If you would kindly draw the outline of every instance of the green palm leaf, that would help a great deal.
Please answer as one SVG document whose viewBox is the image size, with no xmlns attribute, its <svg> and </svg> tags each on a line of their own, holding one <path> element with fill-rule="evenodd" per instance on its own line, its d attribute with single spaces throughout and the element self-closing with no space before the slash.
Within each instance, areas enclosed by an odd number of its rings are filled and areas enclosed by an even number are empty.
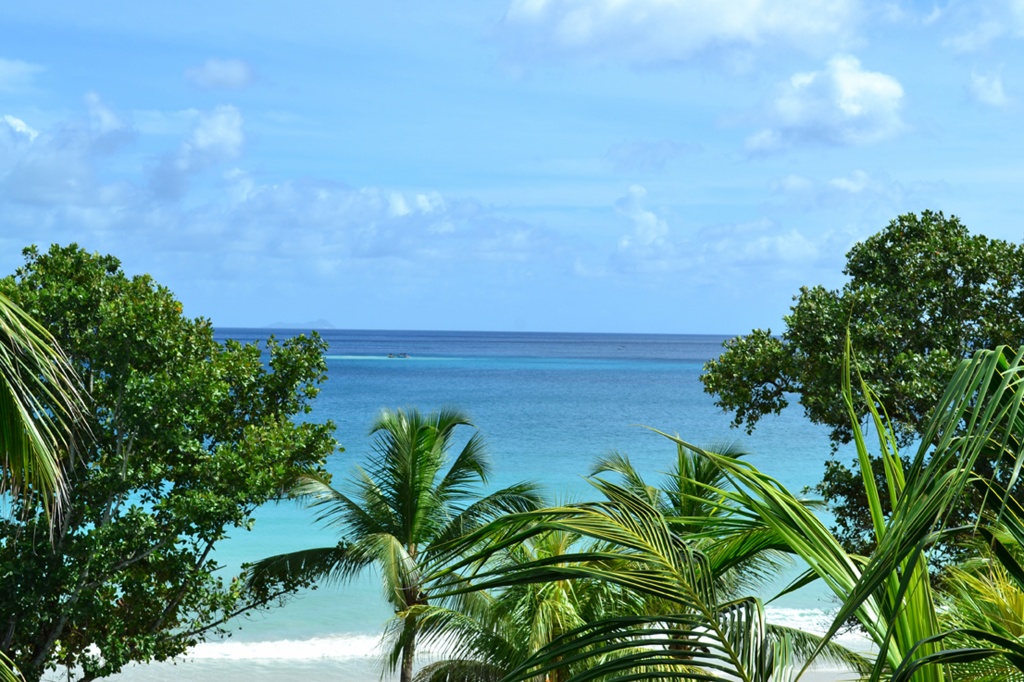
<svg viewBox="0 0 1024 682">
<path fill-rule="evenodd" d="M 666 518 L 651 504 L 650 497 L 599 479 L 590 479 L 607 501 L 564 506 L 506 517 L 464 539 L 464 544 L 478 548 L 485 537 L 491 539 L 485 548 L 452 567 L 469 571 L 464 579 L 473 583 L 461 589 L 514 589 L 521 586 L 569 580 L 587 580 L 614 585 L 659 604 L 662 611 L 653 615 L 624 615 L 598 620 L 562 635 L 509 674 L 508 681 L 526 680 L 555 671 L 571 671 L 570 680 L 608 679 L 715 679 L 720 672 L 742 680 L 768 680 L 778 666 L 788 665 L 792 651 L 785 646 L 790 638 L 770 635 L 759 600 L 750 598 L 720 603 L 710 561 L 670 528 Z M 493 562 L 493 557 L 548 533 L 565 533 L 592 540 L 596 546 L 586 551 L 542 557 L 511 565 Z"/>
<path fill-rule="evenodd" d="M 76 425 L 81 428 L 85 408 L 80 383 L 70 363 L 51 335 L 7 297 L 0 293 L 0 493 L 8 490 L 17 495 L 27 492 L 43 496 L 47 510 L 54 509 L 59 513 L 64 497 L 64 480 L 60 463 L 62 456 L 73 456 Z"/>
<path fill-rule="evenodd" d="M 878 546 L 869 557 L 848 556 L 820 521 L 780 484 L 743 462 L 710 451 L 702 453 L 728 473 L 732 488 L 722 492 L 738 506 L 746 508 L 770 526 L 795 554 L 802 556 L 814 574 L 831 588 L 843 603 L 826 637 L 831 638 L 847 618 L 855 616 L 880 650 L 871 678 L 880 680 L 887 671 L 912 671 L 915 680 L 944 680 L 944 665 L 996 656 L 995 649 L 1004 646 L 1009 661 L 1017 653 L 997 636 L 989 636 L 986 651 L 959 649 L 942 652 L 939 647 L 947 635 L 940 631 L 927 563 L 930 546 L 953 531 L 944 521 L 962 490 L 970 483 L 975 462 L 982 454 L 1001 453 L 1012 463 L 1008 478 L 1011 486 L 1019 474 L 1022 425 L 1021 357 L 1024 352 L 984 351 L 959 366 L 925 431 L 922 442 L 905 472 L 896 447 L 896 438 L 870 388 L 860 381 L 860 395 L 865 396 L 867 413 L 877 436 L 892 503 L 892 514 L 886 516 L 867 461 L 869 449 L 853 403 L 851 355 L 848 348 L 843 394 L 848 406 Z"/>
<path fill-rule="evenodd" d="M 384 410 L 372 424 L 373 453 L 365 468 L 357 468 L 341 491 L 322 479 L 305 478 L 297 482 L 289 494 L 306 500 L 317 513 L 317 521 L 340 530 L 344 538 L 337 546 L 290 553 L 262 560 L 250 566 L 246 584 L 252 589 L 265 589 L 277 583 L 291 581 L 307 584 L 312 581 L 345 582 L 372 564 L 379 570 L 385 597 L 398 614 L 385 631 L 390 647 L 389 664 L 393 668 L 401 662 L 403 682 L 411 680 L 413 659 L 421 627 L 420 618 L 436 606 L 473 610 L 474 597 L 460 592 L 439 600 L 432 595 L 436 586 L 442 595 L 447 577 L 438 577 L 433 585 L 423 578 L 452 557 L 444 548 L 462 535 L 503 514 L 535 509 L 541 500 L 533 484 L 521 483 L 482 497 L 477 487 L 486 481 L 491 468 L 480 436 L 474 433 L 453 459 L 450 455 L 457 427 L 472 425 L 467 416 L 457 410 L 446 408 L 425 416 L 415 410 Z"/>
</svg>

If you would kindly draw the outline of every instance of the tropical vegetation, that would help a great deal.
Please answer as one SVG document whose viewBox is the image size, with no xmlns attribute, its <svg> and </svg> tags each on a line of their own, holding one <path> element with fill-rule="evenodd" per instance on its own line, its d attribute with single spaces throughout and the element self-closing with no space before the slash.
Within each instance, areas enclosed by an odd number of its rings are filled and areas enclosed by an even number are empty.
<svg viewBox="0 0 1024 682">
<path fill-rule="evenodd" d="M 0 496 L 7 495 L 9 500 L 32 500 L 40 505 L 52 524 L 64 511 L 68 494 L 63 459 L 74 456 L 77 441 L 85 435 L 79 427 L 86 408 L 79 380 L 67 358 L 48 331 L 5 296 L 0 293 Z M 18 675 L 12 661 L 0 650 L 0 680 L 18 680 Z"/>
<path fill-rule="evenodd" d="M 61 461 L 73 453 L 78 429 L 86 408 L 79 378 L 62 350 L 47 330 L 6 296 L 0 293 L 0 494 L 8 492 L 15 497 L 40 495 L 44 508 L 59 514 L 67 498 L 66 481 Z"/>
<path fill-rule="evenodd" d="M 224 580 L 212 552 L 231 530 L 251 527 L 255 510 L 300 476 L 321 472 L 324 458 L 336 449 L 331 425 L 300 422 L 325 375 L 322 340 L 306 337 L 248 345 L 215 342 L 209 321 L 184 317 L 180 302 L 146 275 L 127 277 L 116 258 L 89 253 L 75 245 L 25 251 L 25 264 L 12 276 L 0 281 L 0 291 L 52 333 L 82 381 L 91 401 L 82 413 L 89 437 L 75 442 L 40 434 L 38 440 L 60 456 L 66 492 L 55 515 L 43 495 L 10 496 L 11 513 L 0 520 L 0 648 L 31 682 L 56 665 L 79 671 L 84 680 L 109 675 L 132 661 L 163 660 L 180 654 L 222 627 L 234 615 L 269 606 L 294 586 L 269 584 L 262 592 L 244 591 L 239 580 Z M 60 366 L 46 362 L 18 370 L 28 386 L 14 395 L 29 396 L 22 414 L 64 416 L 71 407 L 60 399 Z M 8 429 L 6 477 L 10 485 L 46 490 L 32 479 L 17 478 L 16 446 L 25 433 Z M 46 469 L 29 465 L 31 475 L 42 478 Z M 30 362 L 30 352 L 13 355 L 17 361 Z"/>
<path fill-rule="evenodd" d="M 674 457 L 655 483 L 618 452 L 599 457 L 587 476 L 595 499 L 548 505 L 531 482 L 487 492 L 491 468 L 481 436 L 461 410 L 383 410 L 372 426 L 373 447 L 366 464 L 336 487 L 322 466 L 335 447 L 331 425 L 301 422 L 325 375 L 324 344 L 316 335 L 249 345 L 215 342 L 208 320 L 186 318 L 170 292 L 145 276 L 127 277 L 116 259 L 69 246 L 25 250 L 25 265 L 0 283 L 0 491 L 7 513 L 0 520 L 0 679 L 36 680 L 55 665 L 78 669 L 84 681 L 111 674 L 128 663 L 175 657 L 236 618 L 317 582 L 344 583 L 372 567 L 395 614 L 384 627 L 388 666 L 405 682 L 570 682 L 626 680 L 794 680 L 822 660 L 857 671 L 863 680 L 909 682 L 1024 680 L 1024 514 L 1019 481 L 1024 464 L 1024 352 L 996 342 L 1015 335 L 1017 282 L 1001 270 L 982 272 L 992 254 L 1013 260 L 1016 247 L 968 236 L 955 218 L 902 216 L 885 232 L 850 252 L 851 285 L 840 292 L 805 290 L 787 321 L 793 334 L 735 341 L 705 376 L 725 400 L 747 401 L 736 418 L 750 426 L 796 392 L 839 441 L 850 440 L 856 460 L 841 479 L 847 505 L 862 505 L 856 525 L 830 529 L 804 491 L 790 491 L 734 448 L 701 446 L 662 432 Z M 257 506 L 286 494 L 303 501 L 340 537 L 335 545 L 267 557 L 226 583 L 212 552 L 231 529 L 251 527 Z M 805 568 L 787 591 L 818 582 L 835 595 L 837 610 L 823 635 L 770 623 L 760 591 L 789 560 Z M 900 334 L 932 323 L 963 327 L 891 356 Z M 852 622 L 872 645 L 871 654 L 846 650 L 834 637 Z M 899 292 L 892 285 L 899 267 L 935 267 Z M 833 324 L 844 306 L 855 313 L 836 356 Z M 815 310 L 828 334 L 812 339 Z M 823 377 L 838 362 L 830 394 Z M 959 307 L 981 305 L 978 320 Z"/>
<path fill-rule="evenodd" d="M 402 682 L 411 682 L 423 612 L 427 606 L 439 605 L 422 577 L 437 569 L 439 549 L 498 516 L 528 511 L 539 506 L 541 499 L 534 484 L 519 483 L 483 496 L 478 487 L 488 481 L 491 466 L 479 433 L 472 434 L 453 457 L 458 427 L 473 427 L 468 417 L 456 409 L 442 409 L 425 416 L 416 410 L 383 410 L 373 425 L 374 451 L 367 468 L 357 468 L 348 482 L 348 491 L 334 488 L 323 477 L 305 476 L 290 490 L 293 497 L 306 498 L 319 513 L 318 520 L 342 529 L 342 540 L 335 546 L 305 550 L 269 557 L 251 566 L 248 581 L 250 588 L 262 589 L 266 583 L 325 581 L 344 581 L 373 565 L 381 574 L 385 599 L 393 606 L 396 616 L 388 631 L 391 646 L 390 665 L 399 667 Z M 467 593 L 453 599 L 461 610 L 473 611 L 475 594 Z"/>
<path fill-rule="evenodd" d="M 889 427 L 900 446 L 910 447 L 922 437 L 957 365 L 977 351 L 1005 345 L 1017 348 L 1024 340 L 1024 246 L 970 233 L 958 218 L 938 212 L 899 215 L 885 229 L 852 247 L 846 257 L 847 282 L 837 291 L 818 286 L 800 288 L 778 334 L 761 328 L 727 341 L 721 356 L 706 363 L 701 378 L 706 392 L 714 396 L 716 404 L 734 415 L 734 424 L 751 431 L 765 415 L 777 414 L 796 399 L 810 421 L 829 427 L 834 444 L 850 442 L 855 436 L 848 406 L 837 389 L 847 333 L 858 354 L 858 370 L 886 410 Z M 851 463 L 830 458 L 819 493 L 835 513 L 837 534 L 847 549 L 863 554 L 870 551 L 875 535 L 861 478 L 859 459 Z M 966 514 L 956 522 L 967 523 L 982 501 L 971 491 L 959 506 Z M 868 458 L 878 485 L 884 489 L 887 481 L 880 458 Z M 854 405 L 858 421 L 869 416 L 861 395 Z M 957 543 L 943 543 L 948 560 L 957 554 Z M 993 473 L 990 461 L 978 460 L 979 471 Z M 883 507 L 888 505 L 889 494 L 882 494 Z"/>
<path fill-rule="evenodd" d="M 546 509 L 502 518 L 466 538 L 458 551 L 483 545 L 449 570 L 463 570 L 464 589 L 518 589 L 524 585 L 570 580 L 603 581 L 628 588 L 658 610 L 598 618 L 562 634 L 505 675 L 504 680 L 561 679 L 707 679 L 711 671 L 743 680 L 786 679 L 825 654 L 858 665 L 857 657 L 841 653 L 829 640 L 853 617 L 878 651 L 872 664 L 862 669 L 869 680 L 1016 679 L 1024 674 L 1024 652 L 1019 613 L 1014 614 L 1007 600 L 1018 597 L 1024 583 L 1022 510 L 1006 489 L 975 474 L 975 464 L 982 458 L 1003 462 L 1013 483 L 1021 466 L 1020 445 L 1024 429 L 1024 349 L 1013 355 L 1006 348 L 980 352 L 959 367 L 924 430 L 926 439 L 907 463 L 899 456 L 898 437 L 868 384 L 853 378 L 840 391 L 848 406 L 858 457 L 864 462 L 871 453 L 855 401 L 863 395 L 887 478 L 890 512 L 881 505 L 882 491 L 871 474 L 862 478 L 877 541 L 869 556 L 850 554 L 804 501 L 739 457 L 694 446 L 672 435 L 670 440 L 715 466 L 728 485 L 707 484 L 699 498 L 718 498 L 718 513 L 680 519 L 703 528 L 689 535 L 678 532 L 633 478 L 632 490 L 594 478 L 606 501 Z M 841 604 L 825 637 L 816 642 L 804 634 L 771 627 L 765 622 L 761 601 L 752 597 L 722 598 L 717 590 L 711 546 L 722 543 L 734 549 L 771 547 L 800 557 L 809 568 L 801 583 L 819 579 L 835 594 Z M 946 575 L 946 592 L 934 589 L 929 555 L 944 537 L 961 530 L 947 523 L 964 487 L 986 485 L 989 511 L 972 529 L 986 549 L 982 559 Z M 597 542 L 595 548 L 552 560 L 544 556 L 516 565 L 492 560 L 506 549 L 552 532 L 583 535 Z M 981 569 L 998 578 L 986 592 L 972 592 Z M 940 593 L 948 609 L 939 614 Z M 857 377 L 848 363 L 846 377 Z"/>
<path fill-rule="evenodd" d="M 449 474 L 438 481 L 443 462 L 432 425 L 467 421 L 387 412 L 373 428 L 380 437 L 368 472 L 357 469 L 348 495 L 310 478 L 294 490 L 321 510 L 320 520 L 340 525 L 344 536 L 338 546 L 268 558 L 254 568 L 252 580 L 345 579 L 373 562 L 381 569 L 385 592 L 397 615 L 390 626 L 392 667 L 401 662 L 402 680 L 411 680 L 417 643 L 428 642 L 444 655 L 423 665 L 415 678 L 423 682 L 713 679 L 715 675 L 750 681 L 796 679 L 813 664 L 826 660 L 860 672 L 865 680 L 1000 680 L 1024 678 L 1024 623 L 1012 604 L 1024 603 L 1024 512 L 1012 493 L 1022 464 L 1020 446 L 1024 433 L 1024 349 L 981 351 L 961 363 L 925 425 L 919 446 L 906 454 L 879 398 L 858 371 L 848 337 L 840 395 L 845 402 L 861 471 L 869 471 L 873 452 L 882 466 L 883 487 L 872 473 L 861 478 L 875 540 L 868 554 L 850 552 L 818 516 L 816 505 L 795 494 L 727 448 L 702 448 L 665 433 L 676 449 L 676 461 L 657 486 L 649 484 L 623 454 L 599 458 L 589 477 L 600 500 L 535 509 L 536 498 L 488 506 L 466 523 L 465 511 L 439 513 L 441 505 L 428 505 L 423 515 L 412 512 L 426 500 L 447 499 Z M 789 590 L 816 581 L 826 584 L 840 606 L 823 637 L 768 622 L 762 600 L 750 594 L 759 577 L 774 574 L 783 556 L 797 557 L 808 568 Z M 966 535 L 974 539 L 973 558 L 938 575 L 934 556 L 943 542 Z M 969 487 L 983 488 L 984 511 L 967 528 L 955 526 L 957 505 Z M 872 657 L 842 648 L 833 637 L 852 620 L 875 648 Z M 414 538 L 411 518 L 434 518 L 432 535 Z M 994 474 L 978 473 L 980 460 L 998 467 Z"/>
</svg>

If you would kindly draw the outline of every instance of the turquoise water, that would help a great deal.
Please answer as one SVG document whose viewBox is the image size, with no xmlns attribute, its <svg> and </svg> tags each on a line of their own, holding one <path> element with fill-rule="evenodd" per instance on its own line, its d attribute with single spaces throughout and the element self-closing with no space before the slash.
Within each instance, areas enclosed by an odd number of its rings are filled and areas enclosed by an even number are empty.
<svg viewBox="0 0 1024 682">
<path fill-rule="evenodd" d="M 729 417 L 714 406 L 698 380 L 703 362 L 719 354 L 724 337 L 708 336 L 329 331 L 322 334 L 329 342 L 328 379 L 309 418 L 334 421 L 345 452 L 334 455 L 328 465 L 338 483 L 369 452 L 368 426 L 382 407 L 416 407 L 425 412 L 447 405 L 466 410 L 487 441 L 494 465 L 491 489 L 524 479 L 542 483 L 553 499 L 582 499 L 592 496 L 584 476 L 596 457 L 613 450 L 625 453 L 650 480 L 673 464 L 674 445 L 642 425 L 670 432 L 699 445 L 735 443 L 751 452 L 750 460 L 795 491 L 818 482 L 830 451 L 826 431 L 807 423 L 798 407 L 764 420 L 752 437 L 729 427 Z M 312 666 L 311 679 L 370 679 L 377 675 L 372 656 L 374 641 L 389 613 L 374 577 L 370 575 L 352 585 L 324 587 L 296 598 L 270 614 L 245 620 L 230 640 L 207 643 L 194 652 L 190 663 L 138 667 L 120 676 L 125 680 L 168 679 L 187 672 L 192 677 L 220 680 L 275 676 L 280 666 Z M 312 515 L 293 503 L 281 503 L 260 509 L 254 532 L 239 533 L 223 545 L 218 556 L 228 566 L 282 552 L 335 543 L 336 536 L 311 524 Z M 775 605 L 775 616 L 793 623 L 817 624 L 830 604 L 819 590 L 794 595 Z M 219 330 L 219 336 L 247 341 L 268 336 L 269 330 Z M 408 354 L 408 358 L 387 358 L 388 354 Z"/>
</svg>

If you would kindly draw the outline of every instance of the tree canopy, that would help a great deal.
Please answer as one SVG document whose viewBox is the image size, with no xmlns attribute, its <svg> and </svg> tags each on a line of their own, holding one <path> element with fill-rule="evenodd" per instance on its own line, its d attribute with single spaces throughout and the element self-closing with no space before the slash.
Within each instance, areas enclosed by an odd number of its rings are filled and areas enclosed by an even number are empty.
<svg viewBox="0 0 1024 682">
<path fill-rule="evenodd" d="M 784 330 L 776 336 L 770 329 L 758 329 L 725 342 L 725 353 L 706 364 L 701 378 L 706 392 L 715 396 L 716 404 L 734 414 L 734 424 L 752 430 L 764 415 L 779 413 L 795 396 L 811 421 L 829 427 L 834 443 L 847 443 L 852 435 L 845 405 L 836 387 L 840 377 L 847 327 L 861 375 L 877 392 L 903 444 L 913 441 L 959 362 L 977 350 L 1005 344 L 1017 347 L 1024 339 L 1024 249 L 1012 243 L 971 234 L 956 217 L 929 211 L 898 216 L 882 231 L 855 245 L 848 253 L 844 272 L 850 279 L 839 291 L 817 286 L 800 288 L 790 313 L 783 318 Z"/>
<path fill-rule="evenodd" d="M 821 286 L 805 287 L 797 294 L 781 335 L 762 328 L 726 341 L 723 355 L 706 363 L 700 380 L 719 406 L 734 414 L 733 424 L 752 431 L 762 417 L 779 412 L 796 398 L 810 421 L 829 427 L 834 445 L 849 442 L 853 433 L 847 407 L 838 388 L 848 330 L 858 371 L 885 410 L 899 443 L 905 446 L 915 442 L 959 363 L 977 350 L 1024 343 L 1024 247 L 969 232 L 956 217 L 929 211 L 899 216 L 882 231 L 855 245 L 848 253 L 844 272 L 850 279 L 840 290 L 830 290 Z M 851 468 L 831 459 L 819 490 L 834 510 L 841 537 L 852 550 L 865 551 L 873 540 L 857 463 Z M 879 485 L 885 485 L 880 459 L 872 462 Z M 983 475 L 991 472 L 992 462 L 982 458 L 978 464 Z M 977 504 L 964 505 L 964 515 L 970 515 Z"/>
<path fill-rule="evenodd" d="M 68 500 L 51 537 L 44 509 L 37 500 L 19 499 L 14 514 L 0 523 L 0 650 L 9 654 L 29 681 L 56 665 L 80 668 L 84 680 L 112 674 L 131 661 L 161 660 L 181 653 L 235 614 L 264 606 L 289 588 L 280 584 L 257 594 L 246 594 L 239 581 L 221 579 L 212 551 L 230 530 L 250 528 L 257 508 L 303 474 L 321 474 L 324 458 L 336 449 L 332 425 L 299 422 L 325 377 L 324 344 L 316 335 L 257 345 L 215 341 L 209 320 L 186 318 L 171 292 L 145 275 L 127 277 L 116 257 L 93 254 L 74 246 L 25 250 L 25 264 L 0 283 L 0 290 L 48 328 L 65 350 L 93 399 L 86 419 L 94 437 L 67 454 Z"/>
</svg>

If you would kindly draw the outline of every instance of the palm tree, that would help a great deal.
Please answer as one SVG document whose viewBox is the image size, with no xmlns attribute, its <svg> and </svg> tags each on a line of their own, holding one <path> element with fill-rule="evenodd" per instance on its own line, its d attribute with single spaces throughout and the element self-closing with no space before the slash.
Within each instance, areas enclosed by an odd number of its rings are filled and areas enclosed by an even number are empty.
<svg viewBox="0 0 1024 682">
<path fill-rule="evenodd" d="M 342 541 L 334 547 L 306 550 L 270 557 L 251 566 L 248 583 L 253 588 L 274 580 L 346 581 L 373 564 L 380 570 L 386 598 L 393 607 L 399 624 L 390 630 L 394 634 L 389 664 L 393 668 L 400 662 L 402 682 L 411 682 L 419 628 L 418 609 L 432 603 L 423 576 L 448 557 L 440 548 L 498 516 L 535 509 L 541 502 L 535 485 L 523 482 L 481 497 L 477 486 L 487 483 L 490 467 L 479 432 L 472 435 L 453 459 L 450 455 L 457 426 L 473 427 L 468 417 L 456 409 L 442 409 L 425 417 L 415 410 L 387 410 L 381 413 L 369 432 L 375 437 L 372 455 L 367 469 L 357 467 L 345 493 L 334 488 L 323 480 L 308 478 L 297 483 L 291 494 L 312 500 L 311 507 L 321 510 L 317 520 L 342 529 Z"/>
<path fill-rule="evenodd" d="M 994 485 L 992 481 L 980 481 L 974 470 L 978 460 L 1000 461 L 1009 473 L 1007 487 L 990 495 L 1002 528 L 983 521 L 976 531 L 989 542 L 997 558 L 1020 587 L 1024 585 L 1024 570 L 1015 558 L 1024 543 L 1024 519 L 1009 492 L 1018 477 L 1024 453 L 1024 347 L 1015 354 L 1004 348 L 980 352 L 960 365 L 926 426 L 920 446 L 906 465 L 899 455 L 896 436 L 870 388 L 860 380 L 860 391 L 877 438 L 892 510 L 886 514 L 881 491 L 871 472 L 868 444 L 853 403 L 851 353 L 848 345 L 843 390 L 849 411 L 876 543 L 870 556 L 856 556 L 845 551 L 839 540 L 782 485 L 743 461 L 696 449 L 723 469 L 736 486 L 724 493 L 736 506 L 770 526 L 810 567 L 810 573 L 831 589 L 842 604 L 826 637 L 830 637 L 850 618 L 856 618 L 879 652 L 869 680 L 940 682 L 957 673 L 959 666 L 1002 659 L 1008 669 L 1024 675 L 1024 644 L 994 618 L 950 630 L 940 620 L 929 568 L 929 551 L 939 542 L 966 529 L 948 527 L 948 521 L 963 490 L 973 483 Z"/>
<path fill-rule="evenodd" d="M 722 506 L 723 500 L 717 489 L 728 485 L 727 477 L 714 463 L 681 444 L 676 444 L 676 457 L 672 468 L 663 474 L 657 486 L 648 484 L 626 455 L 618 452 L 613 452 L 599 458 L 591 469 L 591 476 L 614 472 L 620 476 L 624 487 L 646 498 L 682 531 L 688 533 L 698 529 L 686 523 L 687 519 L 701 519 L 706 517 L 727 515 L 730 511 Z M 737 458 L 746 456 L 746 452 L 735 447 L 726 445 L 710 448 L 715 451 Z"/>
<path fill-rule="evenodd" d="M 726 472 L 711 460 L 678 441 L 672 468 L 662 474 L 657 486 L 648 483 L 625 454 L 613 452 L 599 458 L 591 469 L 592 476 L 610 473 L 618 475 L 622 486 L 651 504 L 663 515 L 671 528 L 708 556 L 721 592 L 738 596 L 771 580 L 780 568 L 790 561 L 775 533 L 764 524 L 746 524 L 742 534 L 733 526 L 727 536 L 719 534 L 720 525 L 736 519 L 740 511 L 722 493 L 732 487 Z M 747 456 L 747 452 L 732 445 L 712 446 L 711 451 L 736 459 Z M 736 553 L 736 545 L 744 545 L 744 551 Z"/>
<path fill-rule="evenodd" d="M 77 377 L 69 362 L 50 334 L 5 295 L 0 294 L 0 494 L 9 493 L 14 497 L 40 495 L 51 520 L 58 518 L 67 493 L 61 463 L 62 455 L 73 456 L 74 425 L 80 421 L 85 408 Z M 19 679 L 13 663 L 0 651 L 0 681 L 15 681 Z"/>
<path fill-rule="evenodd" d="M 463 539 L 463 545 L 478 550 L 447 569 L 450 575 L 462 570 L 463 586 L 451 585 L 452 590 L 517 590 L 523 586 L 582 581 L 607 584 L 641 599 L 642 610 L 611 610 L 561 634 L 506 673 L 505 682 L 520 682 L 564 674 L 559 680 L 641 679 L 707 680 L 720 673 L 745 682 L 767 682 L 791 667 L 793 662 L 814 654 L 863 669 L 867 666 L 858 656 L 809 634 L 766 624 L 762 603 L 754 597 L 722 598 L 709 556 L 676 531 L 648 495 L 596 478 L 590 479 L 605 501 L 555 507 L 503 517 Z M 539 556 L 519 564 L 494 561 L 503 553 L 551 533 L 580 537 L 592 542 L 593 546 L 557 556 Z M 733 545 L 737 563 L 748 560 L 742 553 L 762 551 L 754 546 Z"/>
<path fill-rule="evenodd" d="M 592 621 L 618 615 L 645 613 L 649 602 L 643 596 L 608 581 L 592 579 L 565 579 L 515 584 L 493 593 L 484 593 L 486 608 L 470 613 L 432 606 L 421 612 L 422 636 L 445 644 L 446 658 L 427 665 L 417 675 L 417 682 L 482 682 L 500 680 L 526 662 L 537 652 L 566 634 Z M 538 561 L 564 566 L 575 562 L 574 557 L 582 553 L 600 551 L 594 543 L 584 543 L 580 534 L 561 531 L 548 531 L 531 537 L 519 544 L 508 547 L 496 557 L 496 564 L 513 571 Z M 568 678 L 572 667 L 568 665 L 548 672 L 541 682 L 558 682 Z M 594 562 L 590 567 L 599 568 L 599 562 Z"/>
<path fill-rule="evenodd" d="M 942 576 L 943 591 L 940 597 L 940 624 L 949 634 L 944 642 L 961 650 L 978 647 L 985 643 L 966 634 L 971 631 L 987 631 L 1003 637 L 1019 646 L 1024 643 L 1024 591 L 1004 562 L 985 544 L 979 548 L 979 555 L 955 566 L 947 567 Z M 991 682 L 1024 679 L 1024 675 L 1009 660 L 993 657 L 959 664 L 955 669 L 956 679 L 965 682 Z"/>
<path fill-rule="evenodd" d="M 80 421 L 85 409 L 78 378 L 70 363 L 53 338 L 44 328 L 7 297 L 0 293 L 0 493 L 9 491 L 16 496 L 24 493 L 42 495 L 47 509 L 59 513 L 66 494 L 61 464 L 61 456 L 73 454 L 74 426 Z"/>
</svg>

